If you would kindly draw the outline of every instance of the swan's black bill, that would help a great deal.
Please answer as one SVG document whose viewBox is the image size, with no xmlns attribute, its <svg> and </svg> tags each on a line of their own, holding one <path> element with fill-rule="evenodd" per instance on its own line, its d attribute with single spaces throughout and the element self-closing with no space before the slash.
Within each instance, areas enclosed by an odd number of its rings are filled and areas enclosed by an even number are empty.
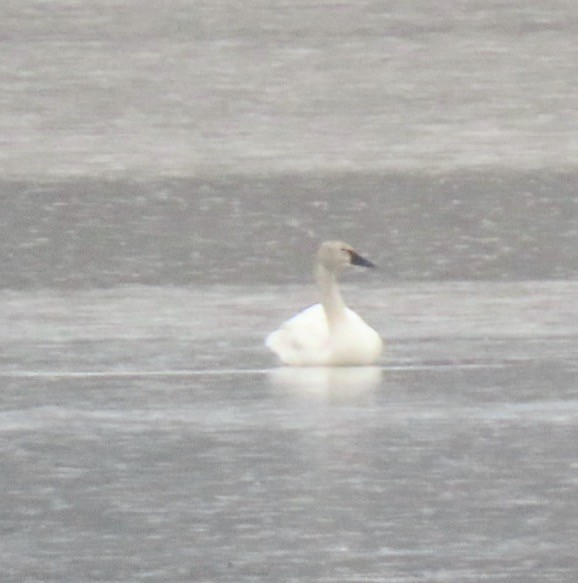
<svg viewBox="0 0 578 583">
<path fill-rule="evenodd" d="M 351 259 L 351 264 L 353 265 L 366 267 L 371 268 L 376 268 L 376 265 L 371 262 L 353 251 L 350 251 Z"/>
</svg>

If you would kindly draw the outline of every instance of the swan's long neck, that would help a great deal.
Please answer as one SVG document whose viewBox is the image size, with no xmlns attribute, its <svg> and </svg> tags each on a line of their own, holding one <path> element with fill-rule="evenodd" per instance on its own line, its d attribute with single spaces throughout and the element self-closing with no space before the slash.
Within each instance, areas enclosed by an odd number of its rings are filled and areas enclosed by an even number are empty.
<svg viewBox="0 0 578 583">
<path fill-rule="evenodd" d="M 343 300 L 338 287 L 335 273 L 329 270 L 321 264 L 317 264 L 315 271 L 315 278 L 317 286 L 321 296 L 321 302 L 325 311 L 328 323 L 330 328 L 346 317 L 345 304 Z"/>
</svg>

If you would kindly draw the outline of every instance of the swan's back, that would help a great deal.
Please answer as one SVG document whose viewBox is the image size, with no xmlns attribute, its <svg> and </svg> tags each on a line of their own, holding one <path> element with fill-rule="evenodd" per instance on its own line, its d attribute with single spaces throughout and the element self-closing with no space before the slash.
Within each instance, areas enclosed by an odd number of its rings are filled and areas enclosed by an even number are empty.
<svg viewBox="0 0 578 583">
<path fill-rule="evenodd" d="M 321 304 L 314 304 L 285 322 L 282 326 L 267 337 L 266 344 L 280 359 L 284 364 L 296 366 L 329 366 L 352 365 L 368 365 L 374 363 L 381 353 L 382 341 L 378 334 L 371 328 L 352 310 L 345 308 L 345 319 L 339 326 L 330 332 L 325 311 Z"/>
</svg>

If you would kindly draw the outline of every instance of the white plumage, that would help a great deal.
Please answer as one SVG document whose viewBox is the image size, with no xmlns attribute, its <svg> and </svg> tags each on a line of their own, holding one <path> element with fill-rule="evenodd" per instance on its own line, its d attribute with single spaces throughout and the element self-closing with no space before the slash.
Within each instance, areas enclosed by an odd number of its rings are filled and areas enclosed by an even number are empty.
<svg viewBox="0 0 578 583">
<path fill-rule="evenodd" d="M 321 303 L 311 306 L 285 322 L 280 328 L 269 335 L 266 340 L 266 345 L 277 354 L 283 364 L 295 366 L 352 366 L 373 364 L 380 356 L 383 343 L 377 332 L 369 326 L 354 312 L 345 306 L 337 285 L 336 274 L 349 265 L 359 265 L 367 267 L 375 267 L 372 263 L 357 254 L 350 245 L 336 241 L 330 241 L 322 244 L 318 252 L 315 270 L 316 283 L 321 296 Z"/>
</svg>

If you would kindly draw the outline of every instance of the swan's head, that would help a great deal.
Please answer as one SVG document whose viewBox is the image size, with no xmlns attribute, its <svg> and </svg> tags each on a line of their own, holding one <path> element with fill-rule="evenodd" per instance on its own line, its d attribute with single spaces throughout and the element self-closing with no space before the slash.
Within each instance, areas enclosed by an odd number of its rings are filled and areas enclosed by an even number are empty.
<svg viewBox="0 0 578 583">
<path fill-rule="evenodd" d="M 353 265 L 374 268 L 374 264 L 361 256 L 348 244 L 338 241 L 327 241 L 322 244 L 318 250 L 317 257 L 319 263 L 331 271 L 338 271 L 348 266 Z"/>
</svg>

